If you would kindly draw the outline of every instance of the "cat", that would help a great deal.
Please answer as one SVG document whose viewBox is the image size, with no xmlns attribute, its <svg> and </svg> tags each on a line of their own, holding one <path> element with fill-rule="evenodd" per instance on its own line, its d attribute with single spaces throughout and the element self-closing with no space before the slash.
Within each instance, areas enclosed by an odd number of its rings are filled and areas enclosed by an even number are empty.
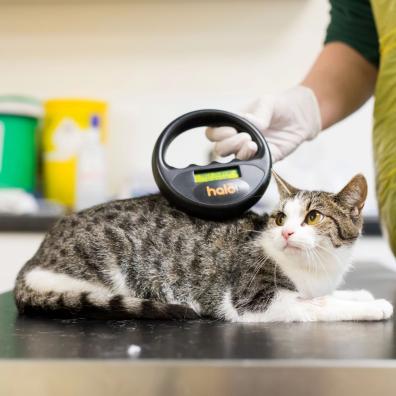
<svg viewBox="0 0 396 396">
<path fill-rule="evenodd" d="M 15 286 L 15 300 L 20 314 L 60 317 L 82 317 L 102 319 L 188 319 L 207 318 L 236 322 L 265 322 L 382 320 L 391 317 L 394 307 L 384 299 L 376 299 L 367 291 L 336 291 L 351 265 L 351 250 L 362 229 L 362 209 L 367 195 L 367 184 L 363 175 L 357 175 L 338 193 L 299 190 L 274 173 L 280 196 L 279 208 L 269 215 L 260 215 L 249 212 L 235 219 L 219 222 L 204 220 L 190 216 L 172 206 L 160 195 L 115 201 L 96 206 L 60 219 L 44 239 L 36 254 L 27 262 L 18 275 Z"/>
</svg>

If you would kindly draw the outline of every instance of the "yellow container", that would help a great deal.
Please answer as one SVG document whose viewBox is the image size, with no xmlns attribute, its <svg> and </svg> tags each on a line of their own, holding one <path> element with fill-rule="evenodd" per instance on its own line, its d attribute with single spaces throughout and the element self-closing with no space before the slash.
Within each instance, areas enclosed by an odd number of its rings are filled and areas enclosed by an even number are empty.
<svg viewBox="0 0 396 396">
<path fill-rule="evenodd" d="M 77 161 L 83 135 L 90 129 L 93 116 L 99 121 L 99 127 L 100 141 L 104 146 L 107 141 L 107 104 L 101 101 L 82 99 L 56 99 L 47 101 L 44 105 L 45 111 L 43 129 L 42 147 L 43 151 L 43 184 L 44 196 L 49 199 L 65 205 L 70 208 L 75 208 L 76 204 L 77 172 Z"/>
</svg>

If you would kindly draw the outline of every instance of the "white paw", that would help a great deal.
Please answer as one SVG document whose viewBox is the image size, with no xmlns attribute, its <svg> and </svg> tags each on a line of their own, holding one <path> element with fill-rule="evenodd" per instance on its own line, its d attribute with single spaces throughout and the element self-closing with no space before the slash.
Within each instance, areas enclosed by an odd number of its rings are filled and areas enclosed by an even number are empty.
<svg viewBox="0 0 396 396">
<path fill-rule="evenodd" d="M 393 314 L 393 305 L 386 300 L 384 299 L 380 299 L 373 301 L 382 312 L 382 318 L 380 319 L 389 319 Z"/>
<path fill-rule="evenodd" d="M 369 292 L 365 290 L 338 290 L 333 292 L 333 296 L 336 298 L 344 300 L 355 301 L 374 301 L 375 299 L 373 295 Z"/>
<path fill-rule="evenodd" d="M 364 290 L 357 290 L 355 291 L 351 291 L 351 300 L 356 301 L 374 301 L 375 299 L 373 295 L 368 291 Z"/>
<path fill-rule="evenodd" d="M 356 320 L 360 320 L 375 321 L 389 319 L 393 314 L 393 306 L 387 300 L 383 299 L 378 299 L 367 303 L 367 308 L 366 312 L 362 315 L 363 317 Z"/>
</svg>

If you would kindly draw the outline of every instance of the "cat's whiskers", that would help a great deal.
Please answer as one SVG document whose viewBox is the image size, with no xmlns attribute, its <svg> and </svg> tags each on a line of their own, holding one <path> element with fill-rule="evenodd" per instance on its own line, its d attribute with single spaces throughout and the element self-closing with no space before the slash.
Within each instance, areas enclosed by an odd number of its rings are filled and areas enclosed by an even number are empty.
<svg viewBox="0 0 396 396">
<path fill-rule="evenodd" d="M 251 232 L 259 233 L 259 234 L 263 232 L 264 231 L 259 231 L 252 229 L 246 229 L 241 231 L 239 231 L 244 233 Z"/>
<path fill-rule="evenodd" d="M 344 266 L 344 264 L 338 256 L 330 249 L 326 248 L 323 246 L 319 244 L 315 247 L 321 249 L 331 257 L 336 260 L 335 263 L 339 268 L 343 268 Z"/>
<path fill-rule="evenodd" d="M 243 294 L 251 285 L 258 274 L 265 264 L 269 258 L 268 256 L 263 256 L 259 259 L 253 264 L 254 266 L 252 278 L 250 280 L 243 289 L 241 294 Z M 250 298 L 247 298 L 245 302 L 241 299 L 237 304 L 236 302 L 235 307 L 241 308 L 242 307 L 250 302 Z M 246 275 L 246 273 L 249 269 L 249 267 L 245 272 Z"/>
<path fill-rule="evenodd" d="M 311 255 L 308 249 L 304 249 L 306 250 L 302 250 L 303 253 L 306 258 L 305 265 L 306 268 L 308 272 L 308 274 L 312 273 L 316 273 L 315 272 L 311 270 L 314 269 L 315 271 L 315 267 L 312 267 L 311 262 Z M 308 284 L 309 282 L 309 277 L 306 278 L 306 283 Z M 311 285 L 309 285 L 309 289 L 311 289 Z"/>
<path fill-rule="evenodd" d="M 312 260 L 312 265 L 314 266 L 315 270 L 315 275 L 320 273 L 319 272 L 319 268 L 323 269 L 322 270 L 322 274 L 324 274 L 329 284 L 330 282 L 331 284 L 332 278 L 329 272 L 326 267 L 325 263 L 323 261 L 323 257 L 314 249 L 316 248 L 310 248 L 312 249 L 307 249 L 307 252 Z"/>
<path fill-rule="evenodd" d="M 323 259 L 318 252 L 314 249 L 312 249 L 311 252 L 314 257 L 316 262 L 319 263 L 325 274 L 326 277 L 330 282 L 331 278 L 330 274 L 328 271 L 325 264 L 323 263 Z"/>
<path fill-rule="evenodd" d="M 330 274 L 328 270 L 325 265 L 323 256 L 315 249 L 321 245 L 316 245 L 316 247 L 314 248 L 309 249 L 309 251 L 315 262 L 319 264 L 323 270 L 323 271 L 326 275 L 326 276 L 330 281 L 331 277 Z"/>
<path fill-rule="evenodd" d="M 250 281 L 247 285 L 245 289 L 246 291 L 246 288 L 250 287 L 250 286 L 266 262 L 267 262 L 268 258 L 267 256 L 263 256 L 261 259 L 257 260 L 255 268 L 253 272 L 253 275 Z"/>
<path fill-rule="evenodd" d="M 311 272 L 316 275 L 317 269 L 315 265 L 313 265 L 312 258 L 310 250 L 307 249 L 303 251 L 306 255 L 307 256 L 308 270 L 309 274 Z"/>
<path fill-rule="evenodd" d="M 310 249 L 306 247 L 306 245 L 305 244 L 300 242 L 300 241 L 293 240 L 293 244 L 292 246 L 297 248 L 300 249 L 301 253 L 306 257 L 306 264 L 308 272 L 311 272 L 311 270 L 316 270 L 315 266 L 312 266 L 312 259 L 310 253 L 309 254 Z"/>
<path fill-rule="evenodd" d="M 307 259 L 307 265 L 308 273 L 313 273 L 315 276 L 318 272 L 318 267 L 316 264 L 316 260 L 317 262 L 316 256 L 313 254 L 315 253 L 313 249 L 311 248 L 307 248 L 302 244 L 300 244 L 301 248 L 305 248 L 306 249 L 302 249 L 302 251 L 305 255 Z"/>
<path fill-rule="evenodd" d="M 252 245 L 252 249 L 253 248 L 257 246 L 256 243 L 258 242 L 254 239 L 241 243 L 239 243 L 239 247 L 245 247 L 250 244 Z"/>
</svg>

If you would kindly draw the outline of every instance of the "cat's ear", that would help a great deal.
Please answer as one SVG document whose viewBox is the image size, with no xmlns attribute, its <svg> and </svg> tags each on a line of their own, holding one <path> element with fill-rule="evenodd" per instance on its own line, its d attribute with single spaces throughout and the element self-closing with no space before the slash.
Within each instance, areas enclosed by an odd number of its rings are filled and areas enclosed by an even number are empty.
<svg viewBox="0 0 396 396">
<path fill-rule="evenodd" d="M 361 174 L 356 174 L 348 183 L 336 196 L 336 200 L 351 210 L 354 215 L 359 215 L 364 206 L 367 195 L 367 183 L 365 177 Z"/>
<path fill-rule="evenodd" d="M 272 174 L 277 184 L 278 191 L 281 198 L 282 199 L 284 199 L 300 191 L 296 188 L 292 186 L 279 176 L 276 172 L 272 170 Z"/>
</svg>

